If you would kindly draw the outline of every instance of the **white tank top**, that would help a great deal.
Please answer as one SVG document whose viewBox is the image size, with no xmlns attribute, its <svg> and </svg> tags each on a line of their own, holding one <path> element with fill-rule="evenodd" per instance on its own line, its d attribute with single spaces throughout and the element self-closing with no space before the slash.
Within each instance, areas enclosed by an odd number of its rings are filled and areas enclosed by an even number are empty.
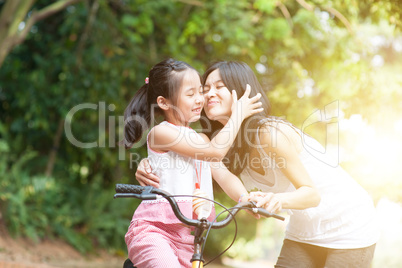
<svg viewBox="0 0 402 268">
<path fill-rule="evenodd" d="M 373 203 L 367 192 L 347 173 L 339 165 L 335 167 L 328 164 L 334 162 L 327 162 L 324 155 L 319 152 L 325 152 L 324 148 L 314 139 L 292 126 L 303 138 L 303 149 L 299 156 L 301 161 L 321 195 L 321 203 L 316 207 L 301 210 L 289 209 L 290 218 L 286 233 L 287 239 L 329 248 L 345 249 L 366 247 L 375 244 L 379 237 L 379 230 Z M 278 163 L 268 156 L 262 148 L 257 148 L 264 164 L 265 175 L 260 174 L 247 166 L 241 174 L 241 178 L 247 190 L 278 193 L 294 191 L 295 187 L 281 171 Z M 257 144 L 260 144 L 257 129 Z"/>
<path fill-rule="evenodd" d="M 209 162 L 200 161 L 192 158 L 180 155 L 172 151 L 162 153 L 152 150 L 149 146 L 149 133 L 147 138 L 148 156 L 148 160 L 152 168 L 152 172 L 159 177 L 160 181 L 159 188 L 168 192 L 173 195 L 192 195 L 195 188 L 195 184 L 197 180 L 196 172 L 201 173 L 201 190 L 207 194 L 209 199 L 213 200 L 212 176 Z M 161 222 L 165 224 L 182 224 L 175 215 L 169 203 L 165 198 L 160 197 L 156 200 L 143 200 L 136 210 L 133 216 L 133 221 L 139 220 L 153 222 Z M 195 218 L 192 209 L 192 197 L 175 197 L 177 203 L 182 213 L 189 218 Z M 202 139 L 202 137 L 192 129 L 187 127 L 177 126 L 165 121 L 160 123 L 179 130 L 181 139 Z M 208 218 L 211 222 L 215 216 L 215 212 L 213 207 L 212 212 Z"/>
<path fill-rule="evenodd" d="M 160 178 L 160 188 L 174 195 L 192 195 L 197 181 L 197 173 L 201 175 L 201 183 L 200 188 L 208 195 L 210 199 L 213 199 L 213 190 L 211 172 L 209 162 L 202 161 L 181 155 L 171 151 L 163 153 L 157 152 L 151 149 L 148 144 L 148 140 L 147 138 L 148 156 L 149 162 L 152 168 L 152 172 Z M 166 121 L 159 123 L 180 130 L 180 138 L 191 140 L 199 139 L 203 140 L 199 134 L 189 127 L 179 126 L 173 124 Z M 190 197 L 179 197 L 175 199 L 182 202 L 191 202 L 192 198 Z M 164 198 L 160 200 L 165 200 Z"/>
</svg>

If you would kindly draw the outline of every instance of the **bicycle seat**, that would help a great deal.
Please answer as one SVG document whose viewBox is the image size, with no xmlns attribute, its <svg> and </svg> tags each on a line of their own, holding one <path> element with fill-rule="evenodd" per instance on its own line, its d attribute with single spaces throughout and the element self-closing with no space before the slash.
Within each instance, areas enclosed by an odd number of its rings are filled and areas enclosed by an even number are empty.
<svg viewBox="0 0 402 268">
<path fill-rule="evenodd" d="M 126 259 L 126 260 L 123 265 L 123 268 L 135 268 L 133 264 L 130 259 Z"/>
</svg>

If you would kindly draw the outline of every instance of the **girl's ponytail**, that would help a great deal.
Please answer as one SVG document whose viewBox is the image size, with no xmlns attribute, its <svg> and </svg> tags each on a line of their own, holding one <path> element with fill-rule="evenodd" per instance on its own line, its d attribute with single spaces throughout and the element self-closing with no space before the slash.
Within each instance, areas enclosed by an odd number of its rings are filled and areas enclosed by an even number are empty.
<svg viewBox="0 0 402 268">
<path fill-rule="evenodd" d="M 124 114 L 124 145 L 126 149 L 131 148 L 133 144 L 134 144 L 140 140 L 142 135 L 148 128 L 151 120 L 150 115 L 150 110 L 148 106 L 147 95 L 149 85 L 150 84 L 146 83 L 138 90 L 126 108 Z"/>
</svg>

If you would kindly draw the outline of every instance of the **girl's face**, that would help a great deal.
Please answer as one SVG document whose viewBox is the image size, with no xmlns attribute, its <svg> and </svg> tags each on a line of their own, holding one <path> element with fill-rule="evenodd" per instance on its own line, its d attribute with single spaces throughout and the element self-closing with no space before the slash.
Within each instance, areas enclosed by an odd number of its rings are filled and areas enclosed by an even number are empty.
<svg viewBox="0 0 402 268">
<path fill-rule="evenodd" d="M 219 69 L 216 69 L 208 75 L 204 87 L 204 97 L 205 101 L 204 105 L 205 113 L 209 119 L 221 122 L 221 123 L 225 125 L 231 115 L 232 96 L 229 90 L 223 82 L 220 75 Z"/>
<path fill-rule="evenodd" d="M 196 71 L 190 69 L 186 71 L 183 77 L 183 81 L 179 90 L 179 94 L 177 100 L 177 107 L 173 107 L 174 111 L 174 116 L 169 117 L 169 121 L 178 125 L 188 125 L 192 122 L 196 122 L 200 119 L 201 113 L 204 103 L 201 81 L 199 75 Z"/>
</svg>

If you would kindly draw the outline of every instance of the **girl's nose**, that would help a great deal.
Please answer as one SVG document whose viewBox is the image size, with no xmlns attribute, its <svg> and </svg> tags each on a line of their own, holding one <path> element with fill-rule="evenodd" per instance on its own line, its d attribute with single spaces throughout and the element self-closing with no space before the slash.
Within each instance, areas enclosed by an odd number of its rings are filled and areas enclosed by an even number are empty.
<svg viewBox="0 0 402 268">
<path fill-rule="evenodd" d="M 195 101 L 196 104 L 199 104 L 203 102 L 204 101 L 204 97 L 203 94 L 199 93 L 200 94 L 197 94 Z"/>
</svg>

